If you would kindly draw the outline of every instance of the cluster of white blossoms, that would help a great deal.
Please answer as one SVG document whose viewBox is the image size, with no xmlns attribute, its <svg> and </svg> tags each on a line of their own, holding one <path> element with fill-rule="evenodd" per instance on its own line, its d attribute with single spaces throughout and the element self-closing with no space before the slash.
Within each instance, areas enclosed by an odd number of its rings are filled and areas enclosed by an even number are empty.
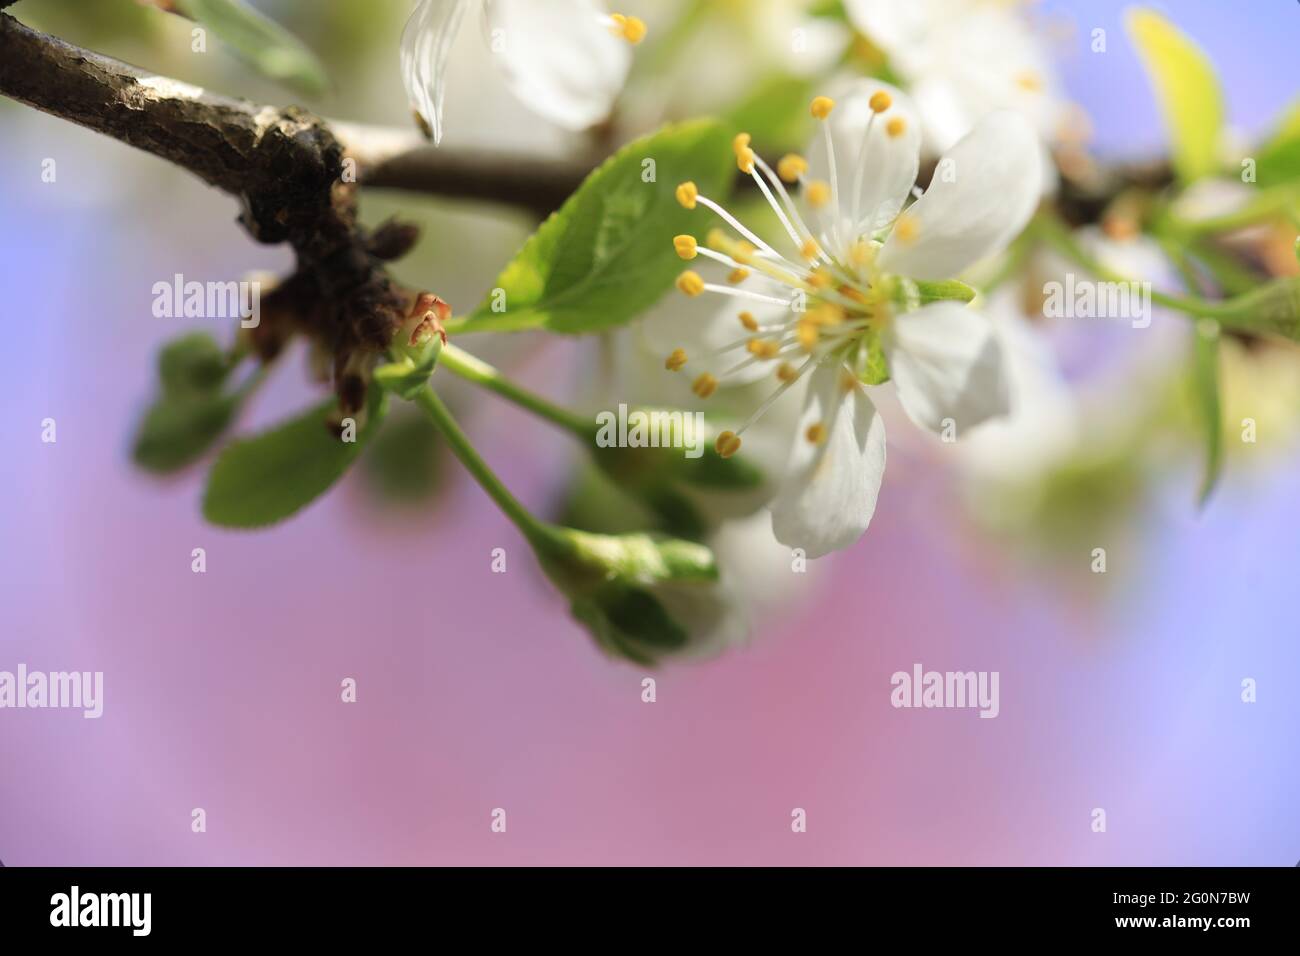
<svg viewBox="0 0 1300 956">
<path fill-rule="evenodd" d="M 703 244 L 690 234 L 675 237 L 674 246 L 683 259 L 707 258 L 723 267 L 722 281 L 710 282 L 692 268 L 676 284 L 688 296 L 717 295 L 726 305 L 692 329 L 675 326 L 687 338 L 666 357 L 671 372 L 690 367 L 695 395 L 706 398 L 727 380 L 752 377 L 756 368 L 771 370 L 779 384 L 739 428 L 718 435 L 717 452 L 728 457 L 740 449 L 743 435 L 782 394 L 807 377 L 805 405 L 787 476 L 771 505 L 774 534 L 781 543 L 816 557 L 852 544 L 866 529 L 874 512 L 885 463 L 885 429 L 862 381 L 880 381 L 878 362 L 883 355 L 903 409 L 918 424 L 937 433 L 953 427 L 959 434 L 1010 409 L 1003 347 L 987 319 L 960 301 L 923 301 L 924 282 L 947 279 L 1005 247 L 1031 218 L 1040 196 L 1042 170 L 1037 135 L 1022 116 L 1001 110 L 988 114 L 941 158 L 934 180 L 923 194 L 916 190 L 921 132 L 916 111 L 900 91 L 877 80 L 859 80 L 839 100 L 817 96 L 810 110 L 821 126 L 806 156 L 787 155 L 773 168 L 754 151 L 749 135 L 739 134 L 733 144 L 739 169 L 752 178 L 771 207 L 795 251 L 785 256 L 690 182 L 678 186 L 677 199 L 688 209 L 703 207 L 717 214 L 736 234 L 715 228 Z M 718 321 L 734 329 L 733 340 L 716 347 Z M 807 216 L 786 188 L 798 184 Z"/>
<path fill-rule="evenodd" d="M 1047 43 L 1028 15 L 1029 0 L 844 0 L 850 22 L 884 51 L 894 72 L 906 86 L 922 117 L 927 147 L 936 152 L 947 149 L 992 110 L 1007 109 L 1024 115 L 1047 143 L 1058 137 L 1066 109 Z"/>
<path fill-rule="evenodd" d="M 644 40 L 647 28 L 641 19 L 608 12 L 595 0 L 421 0 L 406 23 L 401 40 L 401 69 L 410 104 L 435 143 L 440 143 L 443 131 L 444 78 L 454 40 L 470 7 L 479 6 L 489 50 L 515 96 L 537 114 L 562 127 L 579 131 L 606 119 L 630 69 L 630 47 Z"/>
</svg>

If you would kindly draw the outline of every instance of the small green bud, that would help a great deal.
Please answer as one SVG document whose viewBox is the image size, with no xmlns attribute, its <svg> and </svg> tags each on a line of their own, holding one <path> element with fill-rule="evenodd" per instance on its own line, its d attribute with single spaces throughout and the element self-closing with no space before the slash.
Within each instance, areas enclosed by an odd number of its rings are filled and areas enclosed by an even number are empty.
<svg viewBox="0 0 1300 956">
<path fill-rule="evenodd" d="M 570 599 L 573 616 L 587 627 L 596 641 L 607 653 L 648 665 L 704 642 L 727 613 L 718 583 L 718 567 L 710 549 L 694 542 L 642 534 L 602 535 L 549 526 L 544 536 L 534 542 L 540 563 L 550 580 Z"/>
</svg>

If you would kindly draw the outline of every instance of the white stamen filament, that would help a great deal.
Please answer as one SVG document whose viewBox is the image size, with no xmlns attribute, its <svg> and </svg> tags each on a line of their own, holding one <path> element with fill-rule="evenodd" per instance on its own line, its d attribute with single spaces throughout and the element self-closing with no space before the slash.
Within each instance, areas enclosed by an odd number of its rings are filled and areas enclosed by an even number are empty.
<svg viewBox="0 0 1300 956">
<path fill-rule="evenodd" d="M 878 114 L 873 110 L 866 126 L 859 149 L 856 166 L 851 220 L 856 231 L 862 219 L 861 211 L 862 191 L 864 180 L 864 170 L 869 139 Z M 850 241 L 857 237 L 851 236 Z"/>
<path fill-rule="evenodd" d="M 745 289 L 711 283 L 704 283 L 704 290 L 720 294 L 749 299 L 766 303 L 780 305 L 788 308 L 792 303 L 788 300 L 762 294 Z"/>
<path fill-rule="evenodd" d="M 784 258 L 774 249 L 746 227 L 719 204 L 702 195 L 697 195 L 696 201 L 717 214 L 760 250 L 764 251 L 773 257 L 784 262 Z"/>
<path fill-rule="evenodd" d="M 799 381 L 809 369 L 822 360 L 826 356 L 811 355 L 797 371 L 792 378 L 784 382 L 766 399 L 757 408 L 735 432 L 738 437 L 746 430 L 758 421 L 786 391 Z"/>
</svg>

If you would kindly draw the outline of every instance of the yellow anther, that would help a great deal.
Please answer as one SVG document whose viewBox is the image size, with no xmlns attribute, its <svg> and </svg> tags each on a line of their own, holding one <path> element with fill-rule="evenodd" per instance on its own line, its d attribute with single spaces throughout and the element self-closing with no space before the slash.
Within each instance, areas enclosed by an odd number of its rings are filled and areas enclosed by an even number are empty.
<svg viewBox="0 0 1300 956">
<path fill-rule="evenodd" d="M 789 383 L 795 381 L 798 376 L 798 370 L 791 364 L 787 362 L 783 362 L 778 367 L 776 371 L 776 375 L 779 380 L 784 383 Z"/>
<path fill-rule="evenodd" d="M 849 259 L 851 264 L 857 267 L 864 267 L 870 264 L 874 259 L 874 248 L 870 243 L 863 240 L 858 240 L 852 244 L 849 250 Z"/>
<path fill-rule="evenodd" d="M 715 448 L 718 454 L 724 458 L 728 458 L 735 454 L 741 447 L 741 438 L 732 431 L 723 431 L 717 437 L 715 441 Z"/>
<path fill-rule="evenodd" d="M 686 364 L 688 359 L 687 354 L 683 349 L 677 348 L 668 356 L 665 362 L 665 369 L 675 372 L 680 370 Z"/>
<path fill-rule="evenodd" d="M 746 241 L 740 241 L 735 243 L 730 250 L 731 257 L 741 264 L 748 265 L 752 263 L 755 254 L 757 250 L 753 244 Z"/>
<path fill-rule="evenodd" d="M 737 133 L 733 140 L 733 150 L 738 157 L 742 151 L 750 147 L 752 139 L 751 135 L 745 132 Z"/>
<path fill-rule="evenodd" d="M 804 174 L 808 171 L 808 163 L 802 156 L 795 154 L 788 154 L 779 160 L 777 170 L 781 179 L 788 183 L 795 183 Z"/>
<path fill-rule="evenodd" d="M 746 174 L 750 174 L 753 172 L 755 163 L 755 154 L 752 148 L 747 146 L 736 151 L 736 155 L 737 165 L 740 171 Z"/>
<path fill-rule="evenodd" d="M 829 184 L 823 181 L 818 180 L 808 184 L 805 190 L 805 195 L 810 205 L 817 209 L 823 207 L 831 200 L 831 190 Z"/>
<path fill-rule="evenodd" d="M 841 324 L 846 320 L 846 314 L 843 308 L 833 303 L 823 302 L 807 313 L 805 320 L 819 326 L 833 326 Z"/>
<path fill-rule="evenodd" d="M 883 113 L 891 107 L 892 103 L 892 98 L 889 93 L 883 90 L 880 90 L 872 94 L 869 100 L 869 105 L 873 112 L 878 113 Z"/>
<path fill-rule="evenodd" d="M 762 360 L 768 360 L 776 358 L 780 349 L 779 342 L 768 339 L 754 338 L 745 345 L 750 354 Z"/>
<path fill-rule="evenodd" d="M 796 326 L 796 337 L 799 345 L 805 352 L 812 352 L 820 338 L 820 331 L 816 322 L 805 319 L 799 321 Z"/>
<path fill-rule="evenodd" d="M 616 36 L 620 36 L 633 45 L 639 44 L 645 37 L 647 33 L 647 27 L 643 20 L 634 16 L 627 16 L 620 14 L 610 14 L 613 22 L 612 30 Z"/>
<path fill-rule="evenodd" d="M 744 268 L 737 268 L 730 273 L 728 277 L 728 282 L 732 284 L 738 284 L 746 280 L 751 274 L 749 270 Z"/>
<path fill-rule="evenodd" d="M 1041 91 L 1043 84 L 1040 76 L 1033 72 L 1027 71 L 1020 74 L 1016 77 L 1016 84 L 1022 89 L 1031 92 L 1036 92 Z"/>
<path fill-rule="evenodd" d="M 807 279 L 808 285 L 815 289 L 824 289 L 829 288 L 833 281 L 833 277 L 825 267 L 820 267 Z"/>
<path fill-rule="evenodd" d="M 863 305 L 869 305 L 870 301 L 866 295 L 854 287 L 846 285 L 841 285 L 837 291 L 843 296 Z"/>
<path fill-rule="evenodd" d="M 858 382 L 854 375 L 844 368 L 841 368 L 840 373 L 839 384 L 842 391 L 846 394 L 853 392 L 858 386 Z"/>
<path fill-rule="evenodd" d="M 753 314 L 747 311 L 743 311 L 739 315 L 740 322 L 745 329 L 752 332 L 756 332 L 759 328 L 759 324 Z"/>
<path fill-rule="evenodd" d="M 827 430 L 825 424 L 818 422 L 809 426 L 805 432 L 805 437 L 808 442 L 815 445 L 823 443 L 826 439 L 827 435 Z"/>
<path fill-rule="evenodd" d="M 816 259 L 820 253 L 820 247 L 813 238 L 810 237 L 805 240 L 800 249 L 800 253 L 803 258 L 809 260 Z"/>
<path fill-rule="evenodd" d="M 676 199 L 685 209 L 694 209 L 699 195 L 696 184 L 688 181 L 679 185 L 676 190 Z"/>
<path fill-rule="evenodd" d="M 909 244 L 915 241 L 920 231 L 920 224 L 914 216 L 902 214 L 895 225 L 893 233 L 902 243 Z"/>
<path fill-rule="evenodd" d="M 699 397 L 703 399 L 709 397 L 714 394 L 718 386 L 718 380 L 712 375 L 706 372 L 698 376 L 694 381 L 692 385 L 692 391 Z"/>
<path fill-rule="evenodd" d="M 690 235 L 683 234 L 674 237 L 674 247 L 679 257 L 684 260 L 691 260 L 697 257 L 698 251 L 698 244 L 696 238 Z"/>
<path fill-rule="evenodd" d="M 817 96 L 812 101 L 810 109 L 811 115 L 815 118 L 821 120 L 826 120 L 834 108 L 835 104 L 834 100 L 825 96 Z"/>
<path fill-rule="evenodd" d="M 892 138 L 896 138 L 900 136 L 905 132 L 907 125 L 905 119 L 901 116 L 894 116 L 887 121 L 886 126 L 886 131 L 888 136 Z"/>
<path fill-rule="evenodd" d="M 700 296 L 705 290 L 705 284 L 703 279 L 697 272 L 687 270 L 680 275 L 676 281 L 676 285 L 679 290 L 688 296 L 693 297 Z"/>
</svg>

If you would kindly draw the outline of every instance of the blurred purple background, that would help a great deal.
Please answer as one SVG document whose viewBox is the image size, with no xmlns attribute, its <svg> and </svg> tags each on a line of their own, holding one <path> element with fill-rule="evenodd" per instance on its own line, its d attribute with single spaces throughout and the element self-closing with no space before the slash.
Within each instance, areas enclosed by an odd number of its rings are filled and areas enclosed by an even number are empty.
<svg viewBox="0 0 1300 956">
<path fill-rule="evenodd" d="M 461 473 L 439 506 L 413 516 L 376 518 L 356 475 L 295 520 L 265 533 L 237 534 L 206 527 L 198 512 L 202 472 L 161 483 L 130 466 L 128 437 L 149 395 L 155 349 L 187 324 L 150 316 L 151 284 L 178 271 L 201 280 L 286 265 L 284 251 L 256 248 L 237 228 L 233 204 L 149 157 L 13 107 L 0 112 L 0 188 L 4 411 L 0 418 L 0 668 L 105 671 L 105 716 L 95 722 L 74 711 L 0 711 L 0 858 L 7 864 L 1294 864 L 1300 857 L 1296 592 L 1300 459 L 1248 478 L 1231 474 L 1207 511 L 1196 515 L 1186 486 L 1171 487 L 1142 521 L 1141 548 L 1111 550 L 1109 600 L 1058 575 L 1032 574 L 953 518 L 943 481 L 887 480 L 872 530 L 853 550 L 825 560 L 818 594 L 746 649 L 657 672 L 658 703 L 640 702 L 641 669 L 604 659 L 536 573 L 517 534 Z M 1164 8 L 1208 50 L 1225 75 L 1233 123 L 1258 134 L 1291 98 L 1300 12 L 1295 4 L 1178 3 Z M 1160 148 L 1158 120 L 1112 2 L 1048 3 L 1079 23 L 1061 52 L 1072 95 L 1091 112 L 1101 147 L 1139 154 Z M 557 491 L 566 458 L 555 436 L 494 402 L 467 427 L 521 498 L 541 508 Z M 939 670 L 1000 670 L 1002 714 L 993 721 L 962 710 L 892 710 L 889 676 L 917 662 Z M 307 396 L 300 363 L 288 362 L 240 426 L 246 430 L 281 417 Z M 464 300 L 490 285 L 501 256 L 460 268 Z M 1108 55 L 1086 51 L 1092 26 L 1109 30 Z M 510 573 L 490 574 L 492 548 L 509 550 Z M 40 183 L 42 158 L 59 160 L 58 185 Z M 339 703 L 342 678 L 358 680 L 358 704 Z M 507 834 L 489 832 L 492 808 L 508 810 Z M 791 808 L 808 810 L 808 833 L 791 833 Z M 1108 833 L 1090 832 L 1091 808 L 1106 808 Z M 1258 681 L 1258 703 L 1239 701 L 1242 678 Z M 194 547 L 207 549 L 207 574 L 190 572 Z M 57 419 L 58 443 L 40 442 L 45 417 Z M 207 833 L 190 832 L 194 807 L 207 810 Z"/>
</svg>

